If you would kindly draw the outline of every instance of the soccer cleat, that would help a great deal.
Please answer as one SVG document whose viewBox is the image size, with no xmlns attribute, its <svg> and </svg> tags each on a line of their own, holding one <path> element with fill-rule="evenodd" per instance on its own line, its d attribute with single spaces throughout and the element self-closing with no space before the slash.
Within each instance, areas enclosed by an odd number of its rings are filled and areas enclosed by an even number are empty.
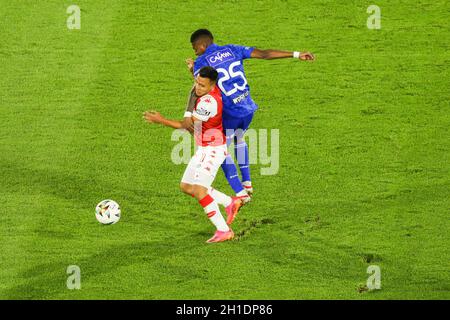
<svg viewBox="0 0 450 320">
<path fill-rule="evenodd" d="M 250 197 L 254 196 L 253 195 L 253 189 L 251 181 L 245 181 L 241 183 L 243 184 L 242 185 L 245 190 Z"/>
<path fill-rule="evenodd" d="M 244 205 L 250 202 L 251 201 L 251 197 L 247 194 L 248 195 L 239 196 L 235 196 L 240 199 L 241 199 L 242 203 L 242 205 Z"/>
<path fill-rule="evenodd" d="M 227 215 L 227 219 L 226 223 L 229 225 L 231 224 L 239 211 L 243 204 L 242 198 L 241 200 L 240 197 L 232 197 L 232 201 L 230 205 L 225 208 L 226 213 Z"/>
<path fill-rule="evenodd" d="M 229 231 L 225 231 L 227 232 L 217 230 L 212 238 L 209 239 L 205 242 L 210 243 L 214 243 L 221 242 L 233 239 L 234 235 L 234 232 L 230 229 Z"/>
</svg>

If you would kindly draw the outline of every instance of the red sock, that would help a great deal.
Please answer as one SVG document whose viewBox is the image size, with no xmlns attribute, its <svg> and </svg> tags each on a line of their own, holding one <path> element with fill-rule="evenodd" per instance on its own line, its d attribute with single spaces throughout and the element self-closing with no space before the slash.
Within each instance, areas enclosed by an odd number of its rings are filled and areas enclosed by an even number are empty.
<svg viewBox="0 0 450 320">
<path fill-rule="evenodd" d="M 206 207 L 214 201 L 214 200 L 208 193 L 205 197 L 200 200 L 199 199 L 199 204 L 204 208 Z"/>
<path fill-rule="evenodd" d="M 226 232 L 230 230 L 223 217 L 217 204 L 212 197 L 208 194 L 203 198 L 199 201 L 200 205 L 203 207 L 205 212 L 212 223 L 216 226 L 217 230 L 224 232 Z"/>
</svg>

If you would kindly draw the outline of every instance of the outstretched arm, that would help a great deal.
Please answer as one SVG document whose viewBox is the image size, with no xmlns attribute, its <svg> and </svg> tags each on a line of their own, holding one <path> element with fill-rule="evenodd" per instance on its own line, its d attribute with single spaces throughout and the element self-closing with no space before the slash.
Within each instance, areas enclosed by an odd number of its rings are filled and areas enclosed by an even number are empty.
<svg viewBox="0 0 450 320">
<path fill-rule="evenodd" d="M 189 131 L 191 131 L 192 126 L 193 126 L 191 117 L 185 117 L 184 120 L 180 121 L 181 120 L 175 120 L 167 119 L 160 114 L 159 112 L 153 111 L 146 111 L 143 116 L 146 121 L 150 123 L 157 123 L 169 127 L 176 129 L 185 129 Z"/>
<path fill-rule="evenodd" d="M 268 50 L 263 50 L 255 48 L 252 52 L 251 54 L 251 58 L 270 60 L 274 59 L 289 58 L 297 58 L 301 60 L 314 60 L 315 58 L 313 54 L 309 52 L 297 52 L 277 50 L 267 49 Z"/>
</svg>

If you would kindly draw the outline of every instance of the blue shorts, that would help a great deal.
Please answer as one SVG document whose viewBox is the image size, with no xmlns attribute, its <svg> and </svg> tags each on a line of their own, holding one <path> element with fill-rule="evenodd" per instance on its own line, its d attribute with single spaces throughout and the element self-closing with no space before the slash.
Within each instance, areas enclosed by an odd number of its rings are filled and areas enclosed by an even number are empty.
<svg viewBox="0 0 450 320">
<path fill-rule="evenodd" d="M 254 114 L 255 113 L 250 113 L 250 114 L 244 117 L 240 118 L 222 118 L 223 128 L 228 141 L 234 137 L 235 137 L 239 139 L 242 138 L 245 132 L 249 127 L 253 118 Z"/>
</svg>

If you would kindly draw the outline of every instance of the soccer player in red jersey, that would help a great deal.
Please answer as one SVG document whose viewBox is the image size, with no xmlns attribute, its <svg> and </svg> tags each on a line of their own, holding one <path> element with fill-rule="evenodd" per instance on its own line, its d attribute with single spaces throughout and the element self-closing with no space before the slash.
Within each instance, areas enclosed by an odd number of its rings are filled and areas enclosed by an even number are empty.
<svg viewBox="0 0 450 320">
<path fill-rule="evenodd" d="M 197 199 L 210 220 L 217 229 L 213 237 L 206 241 L 209 243 L 220 242 L 233 239 L 234 234 L 229 226 L 234 219 L 242 204 L 242 200 L 237 197 L 230 197 L 210 187 L 218 171 L 227 155 L 227 147 L 222 125 L 222 102 L 221 91 L 216 85 L 218 74 L 214 68 L 207 66 L 200 70 L 196 78 L 195 91 L 198 98 L 191 116 L 194 126 L 194 135 L 196 144 L 198 148 L 195 154 L 191 159 L 183 175 L 180 186 L 181 190 Z M 151 123 L 159 123 L 177 129 L 188 129 L 192 126 L 189 122 L 166 119 L 157 112 L 144 112 L 144 118 Z M 226 207 L 227 221 L 223 218 L 218 203 Z"/>
</svg>

